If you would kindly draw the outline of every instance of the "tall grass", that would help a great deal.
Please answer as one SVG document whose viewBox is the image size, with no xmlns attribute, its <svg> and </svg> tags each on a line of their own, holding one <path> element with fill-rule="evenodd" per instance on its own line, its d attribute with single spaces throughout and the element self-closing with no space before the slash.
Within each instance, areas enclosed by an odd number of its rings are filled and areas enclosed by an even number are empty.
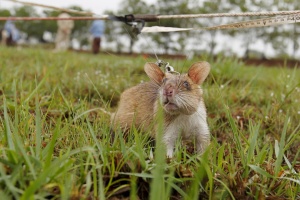
<svg viewBox="0 0 300 200">
<path fill-rule="evenodd" d="M 272 198 L 299 199 L 300 190 L 299 163 L 300 127 L 299 123 L 300 111 L 300 69 L 252 67 L 247 66 L 235 59 L 219 58 L 211 63 L 212 67 L 211 75 L 203 86 L 208 115 L 208 120 L 212 136 L 212 143 L 201 157 L 193 153 L 191 148 L 178 142 L 173 160 L 167 160 L 162 142 L 159 138 L 153 148 L 150 137 L 133 127 L 125 141 L 122 131 L 110 132 L 109 116 L 98 108 L 104 108 L 108 111 L 114 112 L 121 92 L 125 89 L 148 79 L 143 72 L 143 63 L 156 60 L 149 59 L 100 54 L 98 56 L 68 52 L 57 54 L 41 49 L 26 49 L 18 50 L 0 47 L 0 83 L 1 105 L 0 132 L 0 198 L 11 199 L 110 199 L 116 198 L 145 199 L 264 199 Z M 193 60 L 167 60 L 179 71 L 186 71 L 191 64 L 201 58 Z M 160 119 L 158 126 L 162 127 Z"/>
</svg>

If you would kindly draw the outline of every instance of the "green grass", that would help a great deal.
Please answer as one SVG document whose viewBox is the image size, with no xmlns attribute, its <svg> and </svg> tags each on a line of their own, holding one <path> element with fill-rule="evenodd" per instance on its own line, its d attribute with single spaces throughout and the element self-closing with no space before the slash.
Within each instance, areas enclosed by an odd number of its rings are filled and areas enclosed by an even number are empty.
<svg viewBox="0 0 300 200">
<path fill-rule="evenodd" d="M 300 69 L 250 67 L 234 59 L 219 58 L 211 63 L 212 71 L 203 86 L 208 115 L 208 121 L 212 136 L 212 143 L 200 158 L 178 142 L 173 160 L 166 160 L 163 145 L 158 141 L 154 149 L 150 144 L 149 137 L 133 128 L 125 141 L 121 132 L 117 130 L 114 139 L 111 134 L 108 116 L 98 108 L 104 108 L 112 113 L 116 108 L 119 97 L 123 90 L 148 79 L 143 71 L 144 62 L 156 60 L 150 58 L 138 57 L 129 57 L 102 54 L 95 56 L 90 54 L 67 52 L 59 54 L 44 49 L 21 49 L 0 47 L 0 133 L 0 195 L 2 199 L 107 199 L 111 198 L 150 199 L 238 199 L 265 199 L 269 198 L 288 199 L 300 199 L 300 152 L 299 148 L 300 142 Z M 179 71 L 185 71 L 193 62 L 203 59 L 199 58 L 194 60 L 166 60 Z"/>
</svg>

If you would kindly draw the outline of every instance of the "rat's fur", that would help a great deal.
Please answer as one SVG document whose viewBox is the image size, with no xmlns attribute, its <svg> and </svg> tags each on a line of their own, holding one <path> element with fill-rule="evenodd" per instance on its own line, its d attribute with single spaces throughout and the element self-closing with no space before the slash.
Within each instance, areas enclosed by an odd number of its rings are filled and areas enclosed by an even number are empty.
<svg viewBox="0 0 300 200">
<path fill-rule="evenodd" d="M 197 150 L 201 154 L 210 142 L 210 135 L 208 126 L 206 120 L 206 111 L 204 101 L 202 97 L 202 90 L 200 86 L 206 78 L 210 70 L 210 65 L 206 62 L 197 62 L 191 66 L 187 74 L 164 73 L 155 63 L 147 63 L 144 68 L 151 81 L 137 85 L 124 91 L 121 96 L 117 112 L 112 115 L 111 120 L 114 127 L 119 126 L 125 131 L 129 129 L 133 124 L 144 131 L 148 131 L 155 126 L 155 117 L 160 105 L 162 105 L 164 117 L 164 132 L 163 139 L 167 149 L 167 156 L 172 158 L 176 139 L 181 135 L 182 139 L 195 139 Z M 157 131 L 152 131 L 154 138 Z"/>
</svg>

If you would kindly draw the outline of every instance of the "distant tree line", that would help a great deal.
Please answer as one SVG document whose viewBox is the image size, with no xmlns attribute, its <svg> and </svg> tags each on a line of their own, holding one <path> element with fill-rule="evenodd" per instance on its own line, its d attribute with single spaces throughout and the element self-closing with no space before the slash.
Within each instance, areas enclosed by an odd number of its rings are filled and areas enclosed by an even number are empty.
<svg viewBox="0 0 300 200">
<path fill-rule="evenodd" d="M 300 39 L 299 35 L 300 31 L 300 22 L 293 24 L 259 28 L 255 28 L 232 30 L 199 31 L 168 33 L 150 34 L 150 39 L 146 40 L 153 42 L 152 46 L 161 48 L 165 54 L 170 52 L 181 53 L 187 51 L 191 51 L 196 54 L 204 52 L 211 55 L 217 54 L 216 49 L 218 41 L 217 39 L 221 35 L 225 38 L 229 39 L 240 38 L 244 52 L 244 57 L 248 57 L 253 44 L 256 40 L 260 40 L 264 44 L 263 50 L 268 46 L 274 50 L 277 56 L 282 57 L 295 57 L 297 51 L 299 52 Z M 222 0 L 206 1 L 184 0 L 173 1 L 167 0 L 161 0 L 149 5 L 145 1 L 137 0 L 123 0 L 119 8 L 114 14 L 122 15 L 130 13 L 147 14 L 158 14 L 162 15 L 212 13 L 239 12 L 252 12 L 269 11 L 292 10 L 300 10 L 300 4 L 293 0 L 271 0 L 267 1 L 247 0 Z M 156 25 L 174 27 L 206 27 L 249 20 L 258 19 L 259 17 L 254 18 L 246 17 L 239 17 L 237 18 L 211 18 L 189 19 L 178 19 L 162 20 L 158 23 L 150 24 L 147 25 Z M 121 50 L 123 43 L 117 42 L 119 34 L 135 39 L 127 33 L 127 27 L 119 23 L 108 23 L 107 33 L 111 42 L 115 41 Z M 220 53 L 228 53 L 228 49 L 221 49 Z M 130 50 L 132 50 L 132 44 L 136 43 L 136 39 L 135 42 L 131 42 Z M 149 48 L 148 44 L 141 49 Z M 139 39 L 147 38 L 147 36 L 143 36 Z M 290 50 L 289 55 L 287 50 L 289 46 Z M 108 15 L 113 12 L 107 12 Z"/>
<path fill-rule="evenodd" d="M 219 41 L 216 39 L 221 36 L 228 39 L 240 38 L 243 42 L 244 56 L 247 57 L 254 42 L 258 39 L 266 46 L 272 47 L 278 56 L 283 57 L 294 57 L 299 50 L 300 40 L 300 23 L 278 26 L 258 28 L 231 30 L 201 31 L 149 34 L 143 34 L 137 37 L 130 31 L 130 27 L 122 23 L 110 21 L 106 23 L 106 33 L 105 38 L 113 50 L 133 52 L 135 48 L 145 51 L 151 52 L 151 49 L 159 49 L 163 53 L 175 53 L 190 52 L 194 54 L 200 54 L 204 52 L 211 55 L 218 53 L 228 53 L 228 49 L 216 49 Z M 142 0 L 122 0 L 117 11 L 106 11 L 105 14 L 113 14 L 121 16 L 127 14 L 159 14 L 163 15 L 174 14 L 241 12 L 269 11 L 290 10 L 300 10 L 300 4 L 293 0 L 271 0 L 267 1 L 247 0 L 224 0 L 206 1 L 184 0 L 170 1 L 172 0 L 161 0 L 154 3 L 150 4 Z M 147 26 L 156 25 L 174 27 L 205 27 L 254 19 L 256 18 L 240 18 L 218 18 L 182 19 L 162 20 L 157 23 L 148 23 Z M 26 23 L 22 22 L 15 23 L 19 29 L 31 36 L 42 40 L 44 30 L 55 34 L 57 28 L 56 21 L 27 21 Z M 34 7 L 23 6 L 21 7 L 16 7 L 12 10 L 0 9 L 0 16 L 56 16 L 61 12 L 45 10 L 41 15 L 36 11 Z M 87 43 L 87 31 L 91 22 L 89 21 L 75 21 L 75 27 L 72 34 L 81 41 L 82 44 Z M 83 10 L 81 7 L 75 6 L 68 7 L 77 10 Z M 2 27 L 4 22 L 0 22 L 0 28 Z M 286 49 L 290 48 L 289 54 Z"/>
<path fill-rule="evenodd" d="M 43 35 L 45 30 L 55 35 L 57 30 L 57 22 L 52 20 L 46 21 L 36 20 L 34 21 L 16 21 L 16 25 L 20 31 L 26 33 L 27 38 L 32 37 L 36 38 L 41 42 L 43 42 Z M 7 9 L 0 9 L 0 16 L 5 17 L 13 16 L 20 17 L 57 17 L 62 11 L 50 10 L 43 10 L 42 13 L 38 13 L 34 7 L 28 6 L 21 6 L 19 7 L 15 7 L 9 10 Z M 74 24 L 74 28 L 72 32 L 72 36 L 77 38 L 83 43 L 87 43 L 86 34 L 87 36 L 89 26 L 91 22 L 82 20 L 77 20 Z M 70 6 L 69 9 L 81 11 L 83 10 L 80 6 Z M 5 21 L 0 21 L 0 30 L 4 25 Z M 75 14 L 69 14 L 75 16 L 80 16 Z"/>
</svg>

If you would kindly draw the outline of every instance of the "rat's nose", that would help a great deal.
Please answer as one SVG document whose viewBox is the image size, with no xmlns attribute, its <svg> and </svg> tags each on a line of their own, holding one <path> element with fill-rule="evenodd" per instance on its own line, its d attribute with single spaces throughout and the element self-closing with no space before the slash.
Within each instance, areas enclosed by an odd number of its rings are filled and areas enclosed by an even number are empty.
<svg viewBox="0 0 300 200">
<path fill-rule="evenodd" d="M 163 94 L 165 95 L 163 96 L 172 96 L 174 92 L 174 90 L 172 86 L 167 86 L 169 87 L 164 88 Z"/>
</svg>

